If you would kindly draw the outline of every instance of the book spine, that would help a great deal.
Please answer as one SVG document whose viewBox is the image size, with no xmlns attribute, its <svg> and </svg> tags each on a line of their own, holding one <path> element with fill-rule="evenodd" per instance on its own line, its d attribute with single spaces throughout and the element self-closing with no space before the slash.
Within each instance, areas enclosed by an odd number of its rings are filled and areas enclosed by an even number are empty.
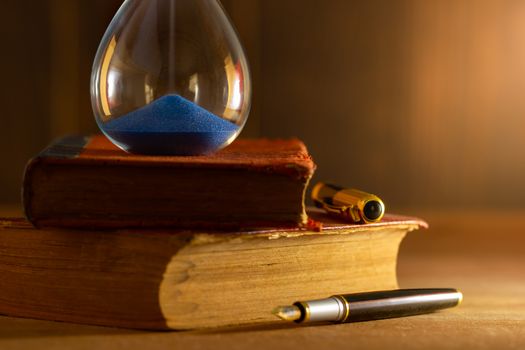
<svg viewBox="0 0 525 350">
<path fill-rule="evenodd" d="M 77 158 L 82 152 L 84 150 L 90 139 L 89 137 L 75 136 L 67 136 L 53 143 L 36 157 L 30 160 L 26 166 L 23 179 L 22 188 L 22 200 L 25 217 L 36 227 L 38 227 L 38 222 L 33 214 L 33 203 L 35 176 L 35 170 L 44 164 L 49 159 L 70 159 Z"/>
</svg>

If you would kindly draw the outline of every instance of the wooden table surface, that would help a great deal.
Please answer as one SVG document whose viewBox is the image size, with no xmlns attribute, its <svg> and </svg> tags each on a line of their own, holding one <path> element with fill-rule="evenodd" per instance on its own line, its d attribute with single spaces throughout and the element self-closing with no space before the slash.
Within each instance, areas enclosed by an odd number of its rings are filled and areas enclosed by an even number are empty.
<svg viewBox="0 0 525 350">
<path fill-rule="evenodd" d="M 341 349 L 345 348 L 358 349 L 525 349 L 525 212 L 504 213 L 485 210 L 481 212 L 452 212 L 436 211 L 419 214 L 430 222 L 431 229 L 410 234 L 402 245 L 398 269 L 401 288 L 452 287 L 461 289 L 465 296 L 464 303 L 459 308 L 428 315 L 355 324 L 297 327 L 277 324 L 273 327 L 166 333 L 143 332 L 40 321 L 0 317 L 0 349 L 170 349 L 315 349 L 322 348 Z"/>
</svg>

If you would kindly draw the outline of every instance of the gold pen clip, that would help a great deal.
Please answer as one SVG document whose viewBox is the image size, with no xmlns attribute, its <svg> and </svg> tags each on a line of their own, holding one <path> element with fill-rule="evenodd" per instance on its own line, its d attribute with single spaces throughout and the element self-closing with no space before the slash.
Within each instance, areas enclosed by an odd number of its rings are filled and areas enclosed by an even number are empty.
<svg viewBox="0 0 525 350">
<path fill-rule="evenodd" d="M 320 205 L 322 209 L 323 209 L 329 213 L 335 215 L 342 216 L 354 222 L 359 222 L 363 221 L 360 215 L 359 216 L 359 211 L 354 207 L 342 206 L 336 206 L 330 205 L 326 203 L 319 202 Z"/>
</svg>

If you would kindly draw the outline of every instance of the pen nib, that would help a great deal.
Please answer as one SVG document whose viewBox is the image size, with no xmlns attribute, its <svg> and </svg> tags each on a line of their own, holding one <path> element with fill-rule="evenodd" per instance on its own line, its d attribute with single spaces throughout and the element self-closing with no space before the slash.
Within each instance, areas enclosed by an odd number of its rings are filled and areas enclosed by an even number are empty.
<svg viewBox="0 0 525 350">
<path fill-rule="evenodd" d="M 274 315 L 286 321 L 294 321 L 299 320 L 302 316 L 302 314 L 300 310 L 297 306 L 282 306 L 274 309 L 272 312 Z"/>
</svg>

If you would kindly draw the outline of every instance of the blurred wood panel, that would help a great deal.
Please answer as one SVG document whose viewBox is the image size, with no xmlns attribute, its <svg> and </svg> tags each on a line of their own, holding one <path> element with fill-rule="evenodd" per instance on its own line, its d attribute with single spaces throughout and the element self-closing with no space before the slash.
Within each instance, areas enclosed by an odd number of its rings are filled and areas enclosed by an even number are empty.
<svg viewBox="0 0 525 350">
<path fill-rule="evenodd" d="M 49 131 L 49 79 L 48 68 L 50 63 L 49 54 L 49 37 L 47 33 L 49 26 L 49 19 L 47 15 L 47 4 L 43 1 L 37 1 L 23 2 L 15 0 L 2 1 L 2 11 L 0 11 L 0 31 L 3 41 L 0 59 L 1 76 L 0 95 L 2 110 L 0 133 L 0 200 L 18 201 L 20 197 L 20 185 L 23 169 L 28 158 L 36 152 L 47 142 Z"/>
<path fill-rule="evenodd" d="M 524 131 L 525 99 L 521 96 L 525 88 L 525 2 L 516 0 L 370 0 L 223 0 L 239 32 L 251 62 L 254 81 L 254 106 L 243 136 L 300 137 L 306 141 L 319 164 L 318 178 L 365 189 L 382 195 L 390 207 L 431 206 L 525 206 L 525 190 L 520 179 L 525 178 Z M 10 48 L 1 58 L 6 83 L 0 88 L 5 108 L 4 127 L 0 131 L 0 155 L 6 169 L 0 173 L 0 201 L 17 201 L 22 170 L 26 160 L 54 137 L 69 132 L 91 133 L 97 130 L 90 107 L 89 82 L 92 60 L 101 37 L 122 0 L 45 0 L 30 3 L 6 0 L 0 25 Z"/>
<path fill-rule="evenodd" d="M 50 139 L 54 139 L 67 134 L 88 134 L 98 132 L 91 108 L 90 89 L 90 80 L 92 64 L 101 39 L 106 29 L 122 3 L 120 0 L 93 0 L 89 1 L 73 0 L 46 0 L 49 2 L 50 30 L 49 34 L 52 44 L 50 48 L 51 62 L 50 66 L 51 88 L 51 99 L 50 122 L 51 130 Z"/>
<path fill-rule="evenodd" d="M 525 91 L 525 3 L 521 1 L 462 0 L 458 1 L 414 1 L 411 22 L 413 29 L 412 45 L 410 107 L 410 152 L 412 201 L 416 202 L 420 197 L 425 202 L 468 206 L 473 205 L 522 207 L 525 203 L 525 188 L 521 180 L 525 177 L 525 139 L 522 135 L 525 127 L 525 101 L 522 96 Z"/>
<path fill-rule="evenodd" d="M 263 68 L 264 72 L 263 129 L 264 134 L 277 137 L 295 135 L 305 139 L 319 166 L 317 179 L 365 189 L 382 195 L 388 203 L 404 203 L 411 186 L 405 180 L 410 172 L 408 140 L 409 64 L 410 33 L 408 21 L 409 6 L 406 2 L 383 0 L 366 1 L 266 0 L 264 4 Z"/>
<path fill-rule="evenodd" d="M 525 127 L 525 100 L 522 96 L 525 82 L 525 2 L 509 0 L 459 0 L 395 1 L 381 0 L 365 1 L 266 0 L 263 9 L 263 61 L 264 81 L 263 108 L 263 133 L 272 136 L 296 135 L 306 140 L 319 164 L 318 178 L 367 189 L 382 195 L 391 207 L 443 206 L 512 207 L 525 205 L 525 188 L 521 181 L 525 176 L 525 138 L 521 136 Z"/>
<path fill-rule="evenodd" d="M 49 115 L 50 137 L 56 138 L 68 133 L 80 133 L 79 105 L 79 74 L 81 70 L 79 66 L 80 60 L 79 54 L 80 48 L 79 17 L 79 2 L 68 0 L 49 0 L 50 46 L 49 50 L 50 60 L 50 106 Z"/>
</svg>

